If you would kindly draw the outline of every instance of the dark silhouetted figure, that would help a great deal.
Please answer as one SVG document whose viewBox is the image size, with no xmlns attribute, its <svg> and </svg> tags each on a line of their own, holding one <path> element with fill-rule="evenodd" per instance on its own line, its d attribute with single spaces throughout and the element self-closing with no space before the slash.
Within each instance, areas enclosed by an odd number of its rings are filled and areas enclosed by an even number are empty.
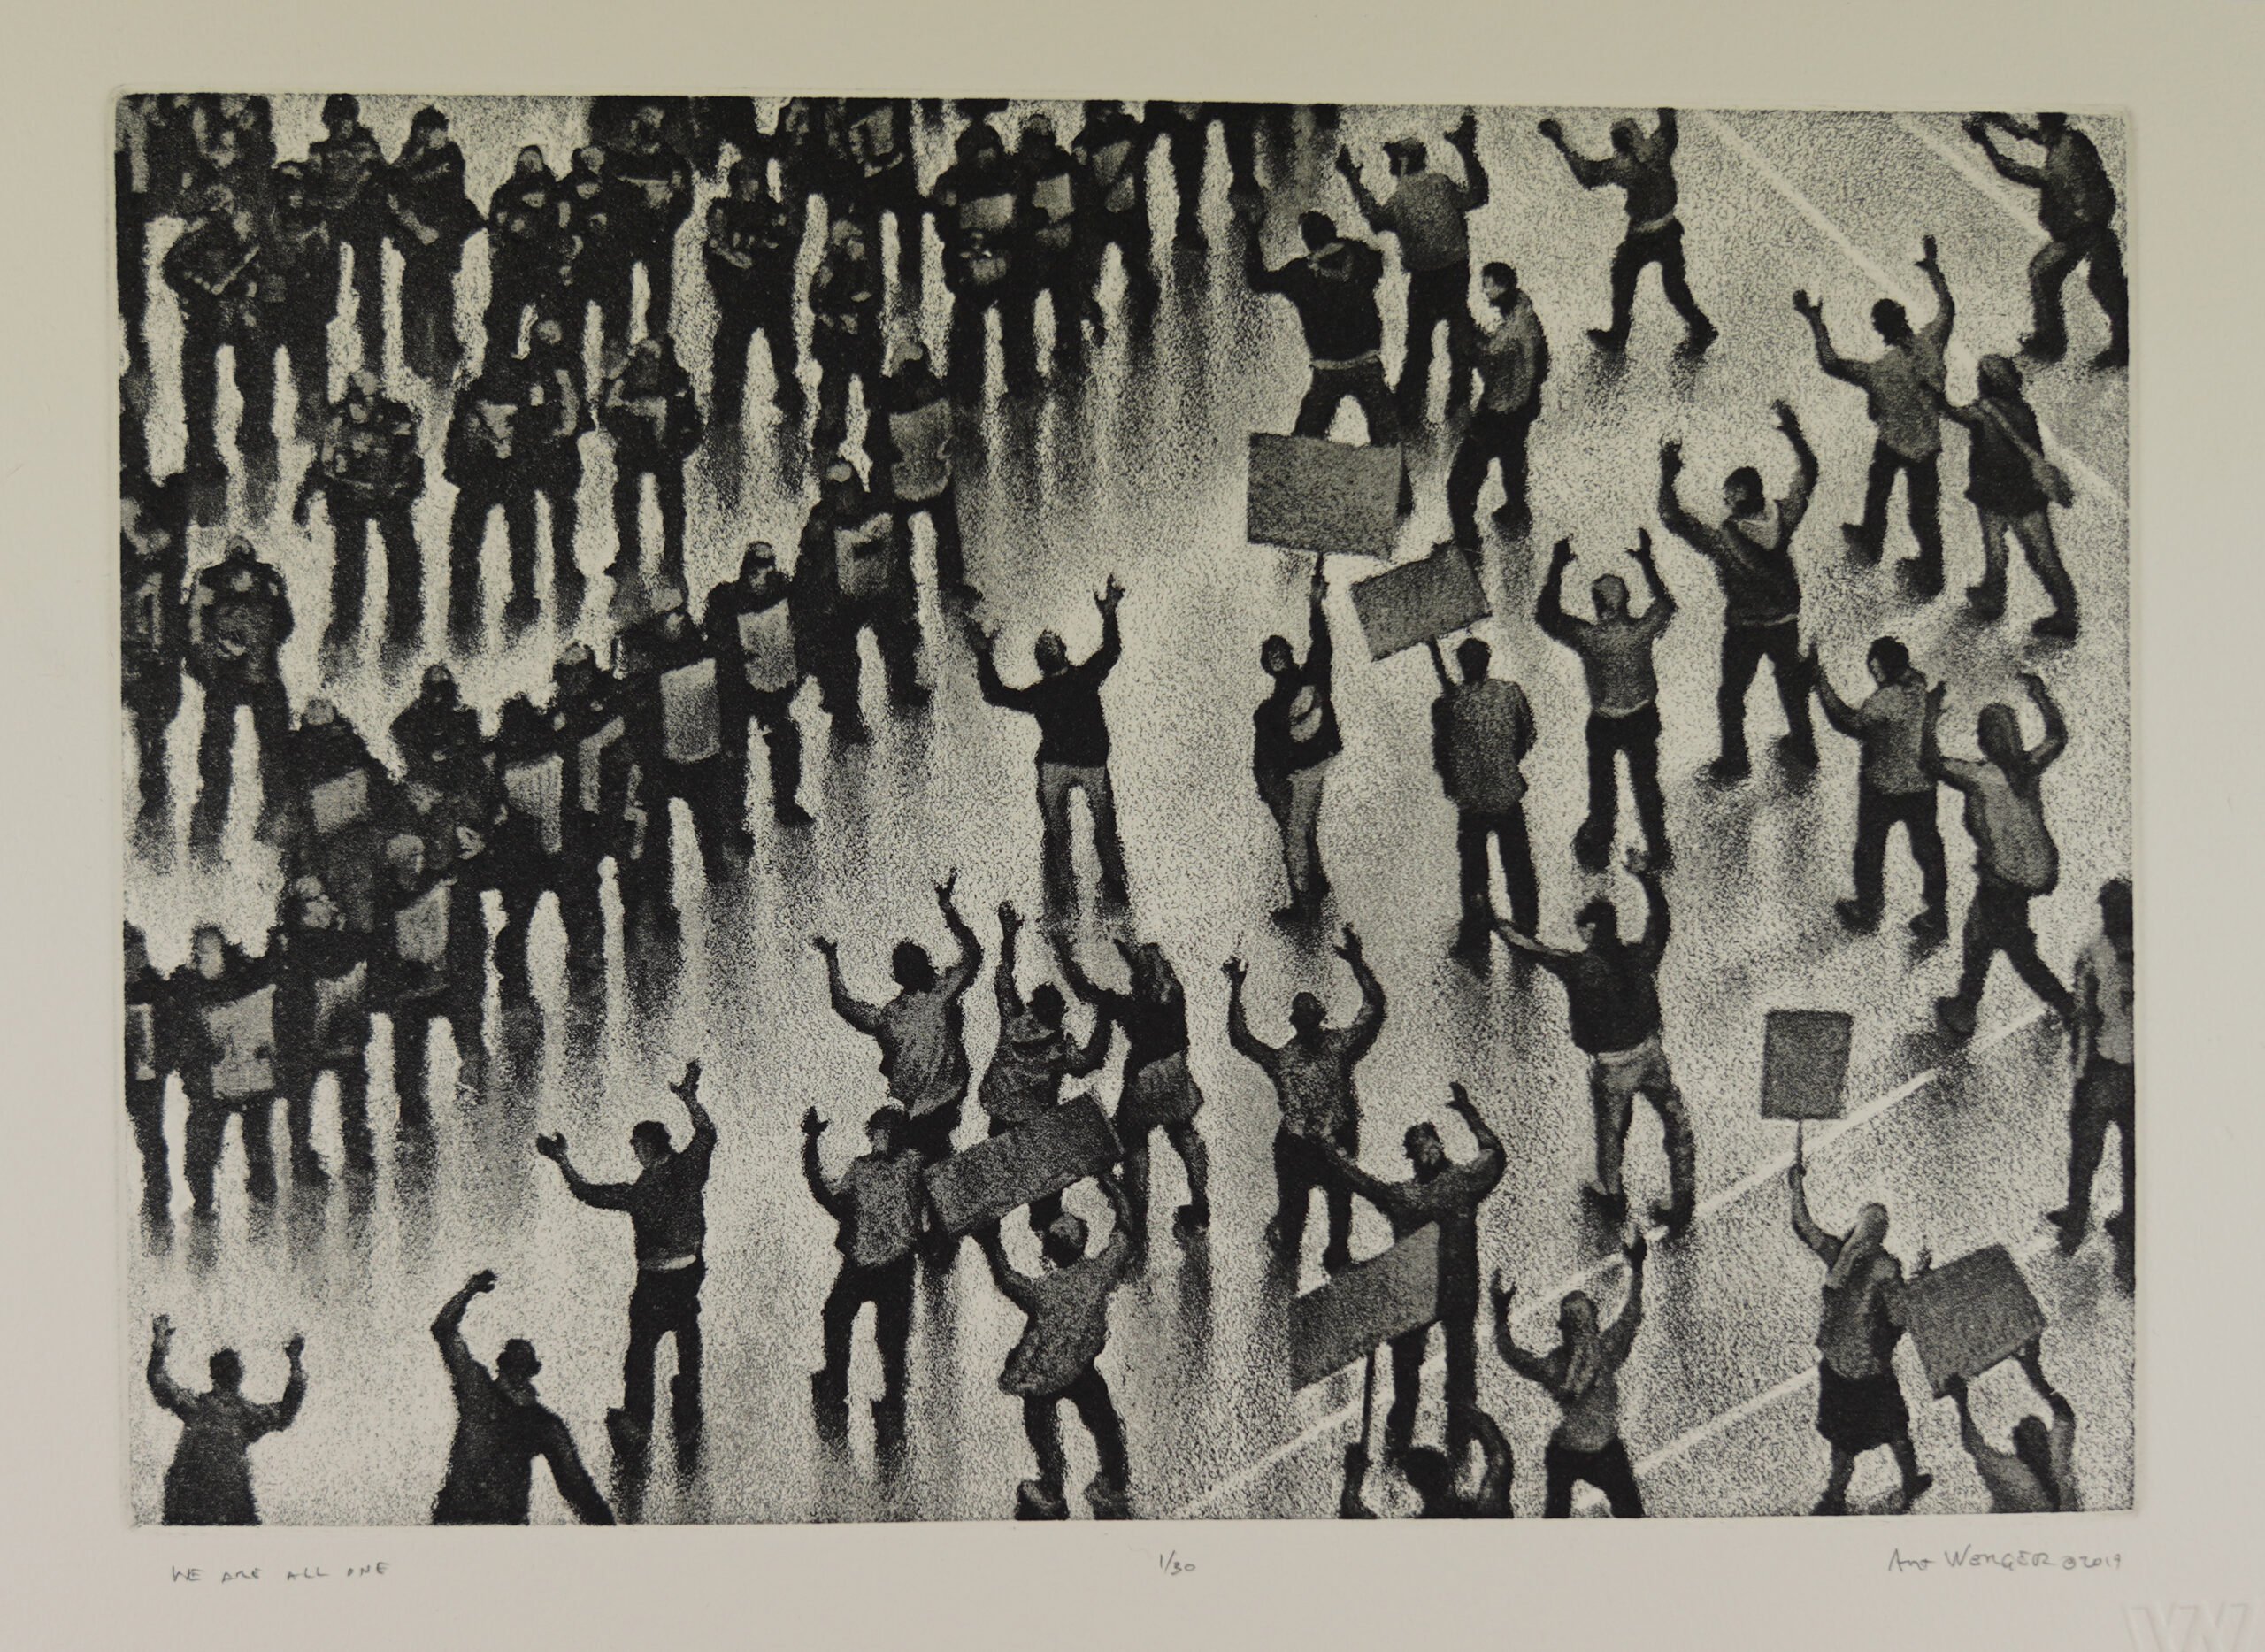
<svg viewBox="0 0 2265 1652">
<path fill-rule="evenodd" d="M 1493 650 L 1483 639 L 1470 637 L 1457 646 L 1460 680 L 1449 672 L 1435 640 L 1429 650 L 1442 690 L 1432 711 L 1433 765 L 1456 811 L 1461 920 L 1454 949 L 1463 956 L 1484 956 L 1491 948 L 1493 912 L 1489 894 L 1489 842 L 1498 847 L 1513 926 L 1531 934 L 1538 921 L 1539 893 L 1524 805 L 1527 785 L 1519 765 L 1536 739 L 1532 713 L 1520 685 L 1489 676 Z"/>
<path fill-rule="evenodd" d="M 1348 924 L 1333 952 L 1349 965 L 1362 990 L 1362 1007 L 1342 1029 L 1324 1026 L 1325 1007 L 1311 991 L 1296 994 L 1288 1010 L 1294 1036 L 1278 1048 L 1258 1041 L 1249 1029 L 1243 1002 L 1248 967 L 1240 957 L 1230 957 L 1222 967 L 1229 981 L 1228 1033 L 1233 1048 L 1263 1069 L 1273 1084 L 1282 1115 L 1271 1148 L 1278 1199 L 1277 1210 L 1263 1236 L 1277 1256 L 1294 1268 L 1300 1251 L 1312 1189 L 1324 1190 L 1330 1231 L 1322 1264 L 1332 1272 L 1350 1265 L 1351 1187 L 1317 1143 L 1324 1137 L 1348 1156 L 1359 1152 L 1360 1105 L 1352 1071 L 1381 1032 L 1386 1007 L 1385 989 L 1365 961 L 1359 936 Z"/>
<path fill-rule="evenodd" d="M 1642 530 L 1633 556 L 1650 591 L 1651 603 L 1640 619 L 1629 614 L 1626 583 L 1615 574 L 1601 575 L 1591 587 L 1597 618 L 1586 622 L 1563 611 L 1562 580 L 1574 557 L 1570 539 L 1557 541 L 1534 614 L 1540 630 L 1580 657 L 1591 708 L 1586 731 L 1588 761 L 1588 811 L 1573 843 L 1576 858 L 1586 870 L 1601 871 L 1609 862 L 1617 813 L 1618 783 L 1616 757 L 1627 755 L 1630 787 L 1652 867 L 1662 869 L 1672 864 L 1657 772 L 1660 728 L 1653 649 L 1677 613 L 1677 604 L 1656 570 L 1648 530 Z"/>
<path fill-rule="evenodd" d="M 250 1525 L 260 1523 L 251 1483 L 249 1448 L 260 1438 L 289 1426 L 298 1412 L 308 1384 L 301 1359 L 304 1338 L 294 1334 L 283 1348 L 290 1368 L 282 1397 L 270 1405 L 250 1402 L 240 1392 L 244 1370 L 240 1357 L 232 1348 L 215 1351 L 209 1359 L 211 1390 L 199 1395 L 175 1384 L 165 1369 L 173 1331 L 168 1317 L 156 1318 L 146 1379 L 157 1402 L 182 1420 L 184 1429 L 165 1478 L 162 1522 L 169 1525 Z"/>
<path fill-rule="evenodd" d="M 1936 781 L 1920 762 L 1920 740 L 1928 687 L 1926 678 L 1911 663 L 1908 649 L 1898 639 L 1884 635 L 1870 644 L 1866 666 L 1876 688 L 1867 698 L 1853 705 L 1840 698 L 1822 666 L 1813 641 L 1806 657 L 1807 672 L 1831 727 L 1861 742 L 1854 897 L 1835 903 L 1837 913 L 1849 928 L 1862 934 L 1877 928 L 1884 903 L 1884 861 L 1890 830 L 1900 822 L 1923 879 L 1923 909 L 1908 926 L 1923 941 L 1940 941 L 1947 933 L 1946 857 L 1938 823 Z"/>
<path fill-rule="evenodd" d="M 461 1319 L 472 1297 L 495 1289 L 496 1275 L 482 1269 L 445 1303 L 431 1326 L 449 1375 L 457 1415 L 446 1479 L 434 1503 L 434 1525 L 527 1524 L 534 1459 L 546 1458 L 557 1488 L 584 1525 L 615 1525 L 613 1514 L 590 1479 L 565 1423 L 540 1402 L 532 1380 L 541 1368 L 532 1343 L 515 1337 L 503 1345 L 493 1375 L 472 1356 L 461 1333 Z"/>
<path fill-rule="evenodd" d="M 2134 1135 L 2134 949 L 2131 884 L 2119 877 L 2104 883 L 2098 895 L 2103 929 L 2080 954 L 2075 974 L 2077 1081 L 2071 1106 L 2067 1203 L 2046 1218 L 2058 1228 L 2062 1249 L 2073 1250 L 2089 1230 L 2092 1186 L 2111 1125 L 2120 1137 L 2122 1207 L 2103 1224 L 2112 1238 L 2128 1247 L 2135 1237 L 2136 1170 Z"/>
<path fill-rule="evenodd" d="M 641 1447 L 649 1434 L 654 1406 L 654 1375 L 657 1345 L 664 1334 L 675 1339 L 678 1371 L 672 1383 L 673 1424 L 680 1435 L 696 1430 L 701 1421 L 702 1348 L 699 1294 L 704 1275 L 705 1190 L 718 1133 L 713 1120 L 697 1096 L 702 1065 L 694 1059 L 672 1090 L 682 1100 L 694 1126 L 689 1139 L 680 1149 L 672 1145 L 665 1125 L 649 1119 L 633 1127 L 630 1143 L 641 1172 L 634 1182 L 604 1184 L 587 1181 L 572 1166 L 563 1133 L 538 1138 L 537 1149 L 557 1164 L 572 1196 L 595 1209 L 628 1212 L 634 1232 L 639 1278 L 629 1303 L 623 1407 L 609 1412 L 608 1422 L 618 1442 Z"/>
<path fill-rule="evenodd" d="M 883 1374 L 883 1395 L 873 1406 L 878 1439 L 900 1442 L 903 1434 L 907 1350 L 925 1192 L 920 1156 L 902 1143 L 906 1116 L 894 1106 L 876 1110 L 865 1122 L 869 1152 L 853 1160 L 838 1179 L 828 1179 L 819 1160 L 818 1138 L 827 1126 L 812 1108 L 802 1118 L 804 1176 L 815 1200 L 840 1224 L 835 1243 L 842 1262 L 821 1311 L 825 1364 L 810 1379 L 822 1431 L 838 1434 L 845 1418 L 852 1333 L 858 1311 L 868 1301 L 874 1305 L 876 1341 Z"/>
<path fill-rule="evenodd" d="M 2029 274 L 2033 315 L 2032 331 L 2022 342 L 2023 353 L 2040 362 L 2056 362 L 2066 353 L 2067 337 L 2062 294 L 2067 279 L 2080 263 L 2087 265 L 2088 284 L 2109 326 L 2109 343 L 2092 361 L 2099 370 L 2128 365 L 2128 296 L 2120 245 L 2113 228 L 2117 196 L 2094 145 L 2060 112 L 2046 112 L 2031 127 L 2005 114 L 1977 116 L 1963 123 L 1967 135 L 1980 145 L 2001 177 L 2040 191 L 2039 220 L 2049 240 L 2031 262 Z M 2046 153 L 2038 166 L 2016 160 L 1997 150 L 1989 131 L 1994 126 L 2018 141 L 2042 146 Z"/>
</svg>

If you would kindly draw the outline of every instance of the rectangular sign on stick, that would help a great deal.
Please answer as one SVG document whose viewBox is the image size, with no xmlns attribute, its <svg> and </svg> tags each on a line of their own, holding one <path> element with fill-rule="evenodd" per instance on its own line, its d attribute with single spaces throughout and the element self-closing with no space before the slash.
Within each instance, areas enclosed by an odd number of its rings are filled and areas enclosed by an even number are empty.
<svg viewBox="0 0 2265 1652">
<path fill-rule="evenodd" d="M 1436 551 L 1423 560 L 1400 565 L 1353 584 L 1350 591 L 1373 661 L 1467 628 L 1491 615 L 1491 605 L 1474 570 L 1462 553 L 1451 548 Z"/>
<path fill-rule="evenodd" d="M 933 1165 L 925 1172 L 936 1216 L 948 1233 L 960 1236 L 1041 1197 L 1056 1193 L 1109 1165 L 1122 1155 L 1116 1137 L 1097 1100 L 1080 1095 L 1038 1118 Z"/>
<path fill-rule="evenodd" d="M 659 679 L 663 716 L 663 754 L 670 762 L 686 764 L 705 761 L 721 751 L 721 719 L 717 694 L 714 659 L 705 659 L 662 673 Z"/>
<path fill-rule="evenodd" d="M 533 763 L 508 765 L 504 772 L 504 788 L 511 808 L 536 827 L 544 853 L 557 855 L 562 845 L 561 813 L 564 765 L 563 755 L 552 753 Z"/>
<path fill-rule="evenodd" d="M 1250 542 L 1302 550 L 1389 557 L 1396 537 L 1402 459 L 1398 447 L 1354 446 L 1324 439 L 1261 433 L 1249 437 L 1247 537 Z"/>
<path fill-rule="evenodd" d="M 1853 1031 L 1853 1017 L 1839 1011 L 1777 1010 L 1767 1011 L 1761 1112 L 1766 1119 L 1827 1120 L 1843 1118 L 1846 1110 L 1845 1084 Z"/>
<path fill-rule="evenodd" d="M 1426 1226 L 1382 1255 L 1341 1272 L 1319 1288 L 1294 1299 L 1289 1306 L 1289 1348 L 1292 1387 L 1301 1389 L 1363 1358 L 1372 1349 L 1393 1338 L 1434 1322 L 1438 1316 L 1439 1236 L 1437 1226 Z"/>
<path fill-rule="evenodd" d="M 2042 1333 L 2047 1323 L 2024 1276 L 2005 1246 L 1993 1244 L 1911 1279 L 1895 1304 L 1919 1354 L 1934 1395 L 1942 1397 L 1948 1377 L 1977 1378 Z"/>
</svg>

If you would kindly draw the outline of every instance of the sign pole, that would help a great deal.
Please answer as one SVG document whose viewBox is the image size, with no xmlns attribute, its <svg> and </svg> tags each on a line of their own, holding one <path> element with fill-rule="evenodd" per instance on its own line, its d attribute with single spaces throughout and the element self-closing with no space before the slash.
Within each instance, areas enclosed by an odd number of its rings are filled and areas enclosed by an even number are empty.
<svg viewBox="0 0 2265 1652">
<path fill-rule="evenodd" d="M 1360 1445 L 1364 1456 L 1370 1446 L 1376 1372 L 1376 1351 L 1372 1346 L 1365 1356 L 1363 1395 Z"/>
</svg>

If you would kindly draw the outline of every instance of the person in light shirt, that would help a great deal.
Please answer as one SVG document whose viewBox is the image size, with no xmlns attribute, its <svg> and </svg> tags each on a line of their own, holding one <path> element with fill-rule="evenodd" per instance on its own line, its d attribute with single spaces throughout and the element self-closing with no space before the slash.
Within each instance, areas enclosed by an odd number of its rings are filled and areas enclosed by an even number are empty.
<svg viewBox="0 0 2265 1652">
<path fill-rule="evenodd" d="M 1558 1405 L 1562 1417 L 1545 1449 L 1545 1518 L 1570 1518 L 1574 1485 L 1585 1481 L 1604 1493 L 1615 1518 L 1642 1518 L 1646 1511 L 1621 1433 L 1618 1376 L 1643 1321 L 1643 1280 L 1647 1243 L 1640 1226 L 1623 1247 L 1631 1272 L 1627 1299 L 1609 1325 L 1601 1325 L 1596 1302 L 1578 1290 L 1565 1295 L 1559 1307 L 1560 1346 L 1547 1356 L 1532 1353 L 1515 1342 L 1509 1315 L 1516 1287 L 1498 1277 L 1491 1293 L 1497 1348 L 1512 1371 L 1541 1387 Z"/>
</svg>

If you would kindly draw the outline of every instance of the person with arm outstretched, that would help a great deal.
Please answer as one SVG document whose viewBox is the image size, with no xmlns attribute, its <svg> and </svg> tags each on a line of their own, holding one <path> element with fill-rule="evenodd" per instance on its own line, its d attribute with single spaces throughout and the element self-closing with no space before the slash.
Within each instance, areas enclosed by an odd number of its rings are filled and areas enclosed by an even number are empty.
<svg viewBox="0 0 2265 1652">
<path fill-rule="evenodd" d="M 1622 1435 L 1618 1378 L 1643 1319 L 1643 1281 L 1648 1244 L 1640 1228 L 1622 1243 L 1630 1274 L 1627 1298 L 1609 1325 L 1601 1325 L 1596 1302 L 1584 1291 L 1570 1292 L 1560 1302 L 1560 1346 L 1547 1356 L 1529 1351 L 1515 1341 L 1509 1313 L 1516 1288 L 1498 1272 L 1490 1292 L 1497 1350 L 1509 1368 L 1543 1388 L 1557 1404 L 1562 1417 L 1545 1449 L 1545 1518 L 1570 1518 L 1575 1485 L 1586 1482 L 1604 1494 L 1614 1518 L 1641 1518 L 1646 1511 Z"/>
</svg>

